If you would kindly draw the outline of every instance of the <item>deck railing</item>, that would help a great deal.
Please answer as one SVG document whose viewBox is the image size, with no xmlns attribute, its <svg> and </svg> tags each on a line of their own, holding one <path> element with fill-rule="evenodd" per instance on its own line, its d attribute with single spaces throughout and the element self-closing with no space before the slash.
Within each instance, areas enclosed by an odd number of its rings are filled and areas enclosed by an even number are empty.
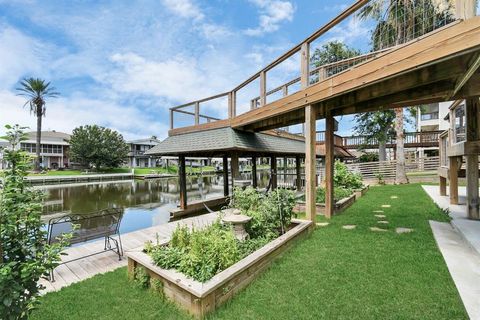
<svg viewBox="0 0 480 320">
<path fill-rule="evenodd" d="M 422 147 L 433 146 L 437 146 L 439 142 L 439 136 L 444 131 L 423 131 L 419 132 L 406 132 L 404 135 L 404 143 L 406 147 L 413 146 Z M 378 139 L 374 138 L 369 139 L 368 137 L 364 136 L 351 136 L 347 137 L 343 137 L 343 147 L 354 149 L 359 148 L 376 148 L 379 144 Z M 391 146 L 396 144 L 396 136 L 389 136 L 386 142 L 386 146 Z"/>
<path fill-rule="evenodd" d="M 175 115 L 186 115 L 193 118 L 193 125 L 220 120 L 221 119 L 202 113 L 201 108 L 204 103 L 218 103 L 217 99 L 226 99 L 228 119 L 235 117 L 238 112 L 245 112 L 251 109 L 260 108 L 274 100 L 284 98 L 295 91 L 301 90 L 365 62 L 374 59 L 394 47 L 405 43 L 446 25 L 458 18 L 462 18 L 460 5 L 456 8 L 451 4 L 457 2 L 464 7 L 466 2 L 473 4 L 473 0 L 426 0 L 404 1 L 362 0 L 358 0 L 332 20 L 320 28 L 308 37 L 230 91 L 177 106 L 170 109 L 170 129 L 176 128 Z M 352 52 L 347 55 L 317 59 L 313 57 L 319 48 L 330 39 L 334 38 L 339 29 L 347 29 L 358 28 L 358 24 L 362 19 L 373 23 L 365 23 L 362 27 L 370 27 L 368 41 L 372 46 L 371 52 L 363 54 Z M 298 64 L 297 76 L 282 84 L 269 89 L 267 81 L 271 72 L 279 71 L 275 69 L 287 60 Z M 246 105 L 240 105 L 239 96 L 252 86 L 256 90 L 257 94 L 246 93 L 251 97 L 245 100 Z M 366 16 L 366 7 L 375 9 L 375 18 Z M 379 19 L 388 19 L 389 23 L 377 23 Z"/>
</svg>

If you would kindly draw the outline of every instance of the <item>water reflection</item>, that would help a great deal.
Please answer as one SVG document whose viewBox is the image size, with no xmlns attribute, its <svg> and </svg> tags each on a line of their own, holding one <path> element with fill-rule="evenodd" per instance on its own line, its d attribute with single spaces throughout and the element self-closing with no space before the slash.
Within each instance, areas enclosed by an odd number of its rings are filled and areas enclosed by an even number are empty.
<svg viewBox="0 0 480 320">
<path fill-rule="evenodd" d="M 170 217 L 169 211 L 177 207 L 179 200 L 179 186 L 177 177 L 151 180 L 136 180 L 70 185 L 44 186 L 40 188 L 46 193 L 46 199 L 44 207 L 44 220 L 69 214 L 84 215 L 107 208 L 125 208 L 120 230 L 123 233 L 129 232 L 168 222 Z M 211 176 L 187 177 L 187 195 L 189 201 L 218 197 L 223 195 L 223 178 L 220 174 Z M 268 185 L 269 177 L 269 171 L 258 171 L 258 187 L 264 187 Z M 243 173 L 241 179 L 251 179 L 251 173 Z M 288 180 L 293 184 L 294 176 L 288 176 Z M 279 182 L 283 181 L 283 175 L 279 174 Z"/>
</svg>

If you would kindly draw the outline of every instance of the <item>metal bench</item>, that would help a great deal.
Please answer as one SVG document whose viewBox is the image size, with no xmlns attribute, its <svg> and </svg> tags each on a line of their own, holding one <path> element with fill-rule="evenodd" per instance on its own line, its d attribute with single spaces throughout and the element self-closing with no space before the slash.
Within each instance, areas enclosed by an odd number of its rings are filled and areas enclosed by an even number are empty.
<svg viewBox="0 0 480 320">
<path fill-rule="evenodd" d="M 88 214 L 76 215 L 68 215 L 57 218 L 50 219 L 48 225 L 48 235 L 47 240 L 49 245 L 59 241 L 59 237 L 63 234 L 72 232 L 73 235 L 69 242 L 72 245 L 81 243 L 97 239 L 104 238 L 104 250 L 66 261 L 63 261 L 59 264 L 64 264 L 91 256 L 109 251 L 115 252 L 121 261 L 123 254 L 123 250 L 119 228 L 124 211 L 123 208 L 110 208 Z M 52 269 L 50 275 L 50 281 L 55 281 Z M 118 240 L 112 237 L 116 235 Z"/>
</svg>

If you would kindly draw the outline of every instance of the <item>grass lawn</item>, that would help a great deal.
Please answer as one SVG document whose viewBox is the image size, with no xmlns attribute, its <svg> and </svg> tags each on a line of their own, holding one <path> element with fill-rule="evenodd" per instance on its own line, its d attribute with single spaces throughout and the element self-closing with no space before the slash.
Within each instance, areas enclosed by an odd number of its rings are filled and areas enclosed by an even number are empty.
<svg viewBox="0 0 480 320">
<path fill-rule="evenodd" d="M 265 273 L 228 303 L 211 315 L 208 319 L 468 319 L 467 315 L 441 255 L 437 248 L 428 223 L 429 219 L 444 221 L 449 220 L 433 203 L 418 185 L 371 187 L 368 193 L 342 214 L 334 217 L 326 227 L 318 227 L 309 238 L 295 245 Z M 154 293 L 136 287 L 127 280 L 125 267 L 111 273 L 98 276 L 42 297 L 39 309 L 33 314 L 32 319 L 189 319 L 187 315 L 170 304 L 162 302 Z M 380 226 L 373 210 L 383 210 L 389 222 L 388 232 L 373 232 L 368 229 L 372 226 Z M 409 227 L 415 229 L 413 233 L 399 235 L 394 232 L 395 227 Z M 354 230 L 344 230 L 341 225 L 357 224 Z M 391 208 L 380 208 L 385 204 L 390 204 Z"/>
</svg>

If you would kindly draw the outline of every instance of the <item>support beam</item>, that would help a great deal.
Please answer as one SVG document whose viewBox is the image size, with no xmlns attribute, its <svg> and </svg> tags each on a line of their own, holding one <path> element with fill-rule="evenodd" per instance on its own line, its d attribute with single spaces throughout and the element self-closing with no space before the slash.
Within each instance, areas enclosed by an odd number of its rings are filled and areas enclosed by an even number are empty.
<svg viewBox="0 0 480 320">
<path fill-rule="evenodd" d="M 233 184 L 235 180 L 240 178 L 239 165 L 239 161 L 238 154 L 234 153 L 231 156 L 231 168 L 232 184 Z"/>
<path fill-rule="evenodd" d="M 252 156 L 252 184 L 253 188 L 257 188 L 258 183 L 257 178 L 257 160 L 256 156 Z"/>
<path fill-rule="evenodd" d="M 480 220 L 479 203 L 479 177 L 478 154 L 469 154 L 465 156 L 466 160 L 467 194 L 467 215 L 469 219 Z M 467 98 L 465 107 L 466 113 L 466 141 L 471 142 L 480 140 L 480 129 L 479 125 L 480 121 L 480 103 L 478 97 Z"/>
<path fill-rule="evenodd" d="M 309 77 L 310 73 L 309 71 L 310 59 L 310 55 L 309 50 L 310 46 L 308 42 L 304 42 L 301 46 L 301 58 L 300 56 L 301 62 L 301 89 L 306 89 L 309 85 Z"/>
<path fill-rule="evenodd" d="M 453 91 L 448 100 L 452 100 L 452 97 L 454 97 L 470 79 L 480 66 L 480 54 L 478 54 L 474 60 L 465 74 L 463 74 L 457 82 Z"/>
<path fill-rule="evenodd" d="M 170 130 L 174 129 L 174 112 L 171 108 L 169 112 L 170 114 Z"/>
<path fill-rule="evenodd" d="M 440 176 L 439 179 L 440 184 L 439 182 L 440 195 L 442 196 L 446 196 L 447 194 L 446 189 L 447 191 L 447 179 L 444 177 Z"/>
<path fill-rule="evenodd" d="M 455 0 L 455 15 L 457 19 L 461 19 L 464 20 L 472 18 L 475 16 L 476 8 L 475 4 L 475 0 Z"/>
<path fill-rule="evenodd" d="M 315 150 L 316 142 L 316 121 L 315 110 L 313 106 L 309 105 L 305 107 L 305 148 L 306 146 L 305 155 L 305 186 L 306 216 L 308 220 L 315 222 L 316 214 L 316 154 Z"/>
<path fill-rule="evenodd" d="M 198 125 L 200 122 L 200 104 L 201 103 L 197 102 L 195 104 L 195 109 L 194 113 L 195 113 L 194 117 L 195 125 Z"/>
<path fill-rule="evenodd" d="M 272 190 L 276 189 L 278 185 L 277 180 L 277 160 L 276 156 L 271 156 L 270 161 L 271 172 Z"/>
<path fill-rule="evenodd" d="M 179 179 L 180 199 L 180 208 L 184 210 L 185 209 L 187 208 L 187 196 L 186 175 L 186 171 L 185 156 L 179 156 Z"/>
<path fill-rule="evenodd" d="M 325 182 L 326 180 L 325 189 L 325 217 L 330 219 L 334 212 L 335 201 L 334 200 L 334 182 L 333 178 L 334 174 L 334 130 L 335 124 L 334 117 L 329 113 L 328 113 L 325 120 L 326 121 L 325 142 Z"/>
<path fill-rule="evenodd" d="M 461 163 L 462 157 L 450 157 L 449 176 L 449 186 L 450 200 L 450 204 L 458 204 L 458 172 L 460 168 L 458 163 Z"/>
<path fill-rule="evenodd" d="M 302 187 L 301 178 L 301 169 L 300 156 L 296 156 L 295 160 L 296 168 L 296 190 L 299 191 L 300 191 Z"/>
<path fill-rule="evenodd" d="M 266 105 L 266 73 L 267 72 L 263 71 L 261 72 L 260 73 L 259 79 L 260 81 L 260 107 L 262 107 Z"/>
<path fill-rule="evenodd" d="M 228 164 L 228 158 L 225 154 L 223 157 L 223 174 L 224 192 L 224 196 L 228 196 L 229 194 L 229 184 L 228 179 L 229 181 Z"/>
<path fill-rule="evenodd" d="M 288 176 L 287 172 L 288 170 L 288 159 L 289 158 L 285 157 L 283 159 L 283 178 L 285 187 L 286 187 Z"/>
</svg>

